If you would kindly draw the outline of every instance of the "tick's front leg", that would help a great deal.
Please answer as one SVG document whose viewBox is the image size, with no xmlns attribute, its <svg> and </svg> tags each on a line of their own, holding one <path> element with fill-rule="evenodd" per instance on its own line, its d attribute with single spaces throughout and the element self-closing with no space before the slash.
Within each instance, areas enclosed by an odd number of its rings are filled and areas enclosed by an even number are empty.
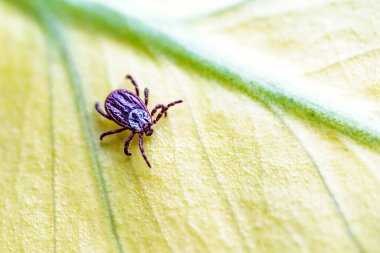
<svg viewBox="0 0 380 253">
<path fill-rule="evenodd" d="M 151 168 L 151 166 L 148 160 L 143 147 L 143 134 L 139 133 L 139 146 L 142 153 L 142 155 L 146 162 L 149 167 Z"/>
<path fill-rule="evenodd" d="M 161 104 L 157 104 L 153 109 L 151 113 L 151 117 L 153 117 L 159 108 L 160 109 L 161 109 L 160 113 L 158 115 L 154 121 L 153 119 L 153 124 L 154 124 L 163 116 L 161 115 L 165 113 L 165 117 L 166 115 L 166 111 L 167 109 L 165 105 Z"/>
<path fill-rule="evenodd" d="M 128 137 L 125 143 L 124 149 L 124 153 L 128 156 L 130 156 L 133 154 L 131 153 L 130 153 L 128 149 L 129 147 L 130 142 L 133 138 L 135 134 L 136 133 L 131 133 Z"/>
<path fill-rule="evenodd" d="M 175 105 L 183 102 L 183 100 L 179 100 L 172 102 L 167 105 L 166 107 L 165 116 L 167 116 L 167 112 L 169 109 L 171 107 Z"/>
<path fill-rule="evenodd" d="M 160 109 L 163 110 L 165 109 L 165 105 L 161 104 L 157 104 L 152 110 L 151 112 L 151 116 L 153 117 L 157 111 L 158 110 Z"/>
</svg>

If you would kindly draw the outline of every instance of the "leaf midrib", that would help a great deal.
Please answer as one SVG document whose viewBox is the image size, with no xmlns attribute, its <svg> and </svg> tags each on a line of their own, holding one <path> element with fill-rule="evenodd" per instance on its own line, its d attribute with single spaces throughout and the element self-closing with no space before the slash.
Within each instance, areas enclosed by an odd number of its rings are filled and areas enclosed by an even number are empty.
<svg viewBox="0 0 380 253">
<path fill-rule="evenodd" d="M 124 252 L 116 226 L 114 214 L 111 205 L 104 176 L 101 167 L 94 142 L 93 141 L 93 134 L 89 122 L 87 113 L 85 107 L 85 99 L 83 93 L 79 76 L 76 70 L 75 65 L 72 61 L 71 56 L 72 55 L 68 47 L 59 23 L 42 4 L 36 3 L 34 10 L 39 16 L 43 24 L 47 31 L 49 42 L 50 44 L 57 43 L 51 46 L 57 46 L 61 55 L 62 59 L 65 64 L 73 91 L 78 112 L 79 119 L 82 124 L 87 141 L 88 146 L 90 150 L 90 156 L 99 186 L 102 198 L 103 198 L 104 206 L 107 212 L 111 231 L 116 243 L 117 252 Z M 55 176 L 53 175 L 54 222 L 54 235 L 56 232 L 56 207 L 55 200 Z M 55 155 L 54 145 L 55 141 L 52 136 L 51 143 L 53 146 L 53 155 Z M 56 238 L 54 238 L 54 251 L 56 251 Z M 52 168 L 53 172 L 55 171 L 54 167 L 55 165 L 53 160 Z"/>
<path fill-rule="evenodd" d="M 134 47 L 145 48 L 146 44 L 173 59 L 182 66 L 193 69 L 209 78 L 217 79 L 220 83 L 242 91 L 266 104 L 274 103 L 291 112 L 314 121 L 321 122 L 339 131 L 376 150 L 380 150 L 380 131 L 369 122 L 364 122 L 357 119 L 352 115 L 345 115 L 336 108 L 331 108 L 312 98 L 300 96 L 294 88 L 282 84 L 286 80 L 278 80 L 262 76 L 254 71 L 247 72 L 214 54 L 208 54 L 209 48 L 203 47 L 191 40 L 186 34 L 171 26 L 153 23 L 143 19 L 131 17 L 99 4 L 65 0 L 60 0 L 42 3 L 50 13 L 56 15 L 62 19 L 75 18 L 78 25 L 86 25 L 90 23 L 98 30 L 124 40 L 133 41 Z M 30 9 L 37 5 L 39 1 L 28 2 L 20 0 L 22 6 Z"/>
</svg>

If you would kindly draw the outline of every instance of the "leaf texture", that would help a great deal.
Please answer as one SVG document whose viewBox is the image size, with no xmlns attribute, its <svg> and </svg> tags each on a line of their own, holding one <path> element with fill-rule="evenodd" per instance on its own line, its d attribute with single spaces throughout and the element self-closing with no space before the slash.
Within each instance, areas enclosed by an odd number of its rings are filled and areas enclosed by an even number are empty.
<svg viewBox="0 0 380 253">
<path fill-rule="evenodd" d="M 376 32 L 378 4 L 343 1 L 312 1 L 303 5 L 293 1 L 251 1 L 206 14 L 200 10 L 195 18 L 171 19 L 194 35 L 207 39 L 209 44 L 221 41 L 212 54 L 195 50 L 200 56 L 204 53 L 218 64 L 230 64 L 219 60 L 218 54 L 244 52 L 231 59 L 235 71 L 245 64 L 238 76 L 254 76 L 262 69 L 265 79 L 275 83 L 274 92 L 302 90 L 296 95 L 305 101 L 325 105 L 334 114 L 324 114 L 317 110 L 305 111 L 301 104 L 278 99 L 265 93 L 257 96 L 243 77 L 239 82 L 217 66 L 200 63 L 186 52 L 193 52 L 199 45 L 189 44 L 166 26 L 161 30 L 182 47 L 166 50 L 165 41 L 145 41 L 138 29 L 131 31 L 116 31 L 124 26 L 108 15 L 108 9 L 91 8 L 73 1 L 45 4 L 41 1 L 21 2 L 0 3 L 0 113 L 1 117 L 0 146 L 2 161 L 0 187 L 0 248 L 2 252 L 59 252 L 64 251 L 101 252 L 375 252 L 379 249 L 380 219 L 380 158 L 376 133 L 379 120 L 379 106 L 376 43 L 380 37 Z M 122 78 L 130 72 L 143 87 L 150 88 L 150 106 L 183 98 L 184 103 L 176 106 L 155 128 L 154 136 L 144 139 L 144 145 L 154 169 L 149 170 L 140 154 L 136 139 L 131 144 L 132 158 L 123 155 L 123 145 L 128 133 L 111 136 L 101 142 L 97 139 L 101 133 L 116 128 L 115 124 L 101 117 L 94 109 L 94 102 L 103 100 L 112 89 L 133 87 Z M 345 121 L 338 127 L 335 115 L 344 115 Z M 115 12 L 129 20 L 127 11 L 122 8 Z M 104 10 L 103 22 L 95 17 Z"/>
</svg>

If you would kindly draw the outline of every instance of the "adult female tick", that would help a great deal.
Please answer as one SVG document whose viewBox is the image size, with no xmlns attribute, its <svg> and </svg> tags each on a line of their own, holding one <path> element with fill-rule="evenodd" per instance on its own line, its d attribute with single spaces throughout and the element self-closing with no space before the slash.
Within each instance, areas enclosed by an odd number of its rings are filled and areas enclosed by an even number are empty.
<svg viewBox="0 0 380 253">
<path fill-rule="evenodd" d="M 106 132 L 100 135 L 100 141 L 106 136 L 127 130 L 131 130 L 132 132 L 127 139 L 124 146 L 124 152 L 128 157 L 132 154 L 128 151 L 129 145 L 135 134 L 138 134 L 139 138 L 139 146 L 143 157 L 150 168 L 152 168 L 148 160 L 143 147 L 143 138 L 144 132 L 147 136 L 151 136 L 153 132 L 152 126 L 158 122 L 165 113 L 166 117 L 168 109 L 176 104 L 184 102 L 181 99 L 170 103 L 167 105 L 157 104 L 150 113 L 147 107 L 148 103 L 148 89 L 144 88 L 144 103 L 139 96 L 139 88 L 137 83 L 132 76 L 128 75 L 126 77 L 134 85 L 136 94 L 124 89 L 118 89 L 111 92 L 107 97 L 104 105 L 106 113 L 101 109 L 98 102 L 95 105 L 96 110 L 103 116 L 121 126 L 122 128 Z M 160 108 L 161 110 L 154 120 L 152 119 L 155 114 Z"/>
</svg>

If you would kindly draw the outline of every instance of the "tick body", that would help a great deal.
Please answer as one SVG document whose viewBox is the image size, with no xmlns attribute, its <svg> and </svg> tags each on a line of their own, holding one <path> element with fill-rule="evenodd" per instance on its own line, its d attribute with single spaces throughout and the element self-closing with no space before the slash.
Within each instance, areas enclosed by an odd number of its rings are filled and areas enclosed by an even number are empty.
<svg viewBox="0 0 380 253">
<path fill-rule="evenodd" d="M 96 110 L 103 116 L 121 126 L 121 128 L 103 133 L 100 137 L 100 141 L 106 136 L 128 130 L 133 131 L 128 137 L 125 143 L 124 149 L 124 153 L 129 156 L 131 155 L 128 148 L 130 142 L 136 134 L 139 136 L 139 146 L 143 157 L 150 168 L 151 166 L 143 148 L 143 135 L 152 136 L 153 132 L 152 126 L 156 124 L 160 120 L 163 115 L 167 116 L 167 112 L 170 107 L 183 102 L 181 99 L 170 103 L 167 105 L 159 104 L 154 107 L 150 113 L 147 107 L 148 103 L 148 89 L 144 88 L 144 102 L 139 96 L 139 88 L 137 83 L 129 74 L 125 77 L 131 81 L 135 88 L 135 93 L 124 89 L 118 89 L 111 92 L 106 99 L 104 105 L 106 112 L 101 109 L 98 102 L 95 105 Z M 160 111 L 154 120 L 153 117 L 159 109 Z"/>
</svg>

